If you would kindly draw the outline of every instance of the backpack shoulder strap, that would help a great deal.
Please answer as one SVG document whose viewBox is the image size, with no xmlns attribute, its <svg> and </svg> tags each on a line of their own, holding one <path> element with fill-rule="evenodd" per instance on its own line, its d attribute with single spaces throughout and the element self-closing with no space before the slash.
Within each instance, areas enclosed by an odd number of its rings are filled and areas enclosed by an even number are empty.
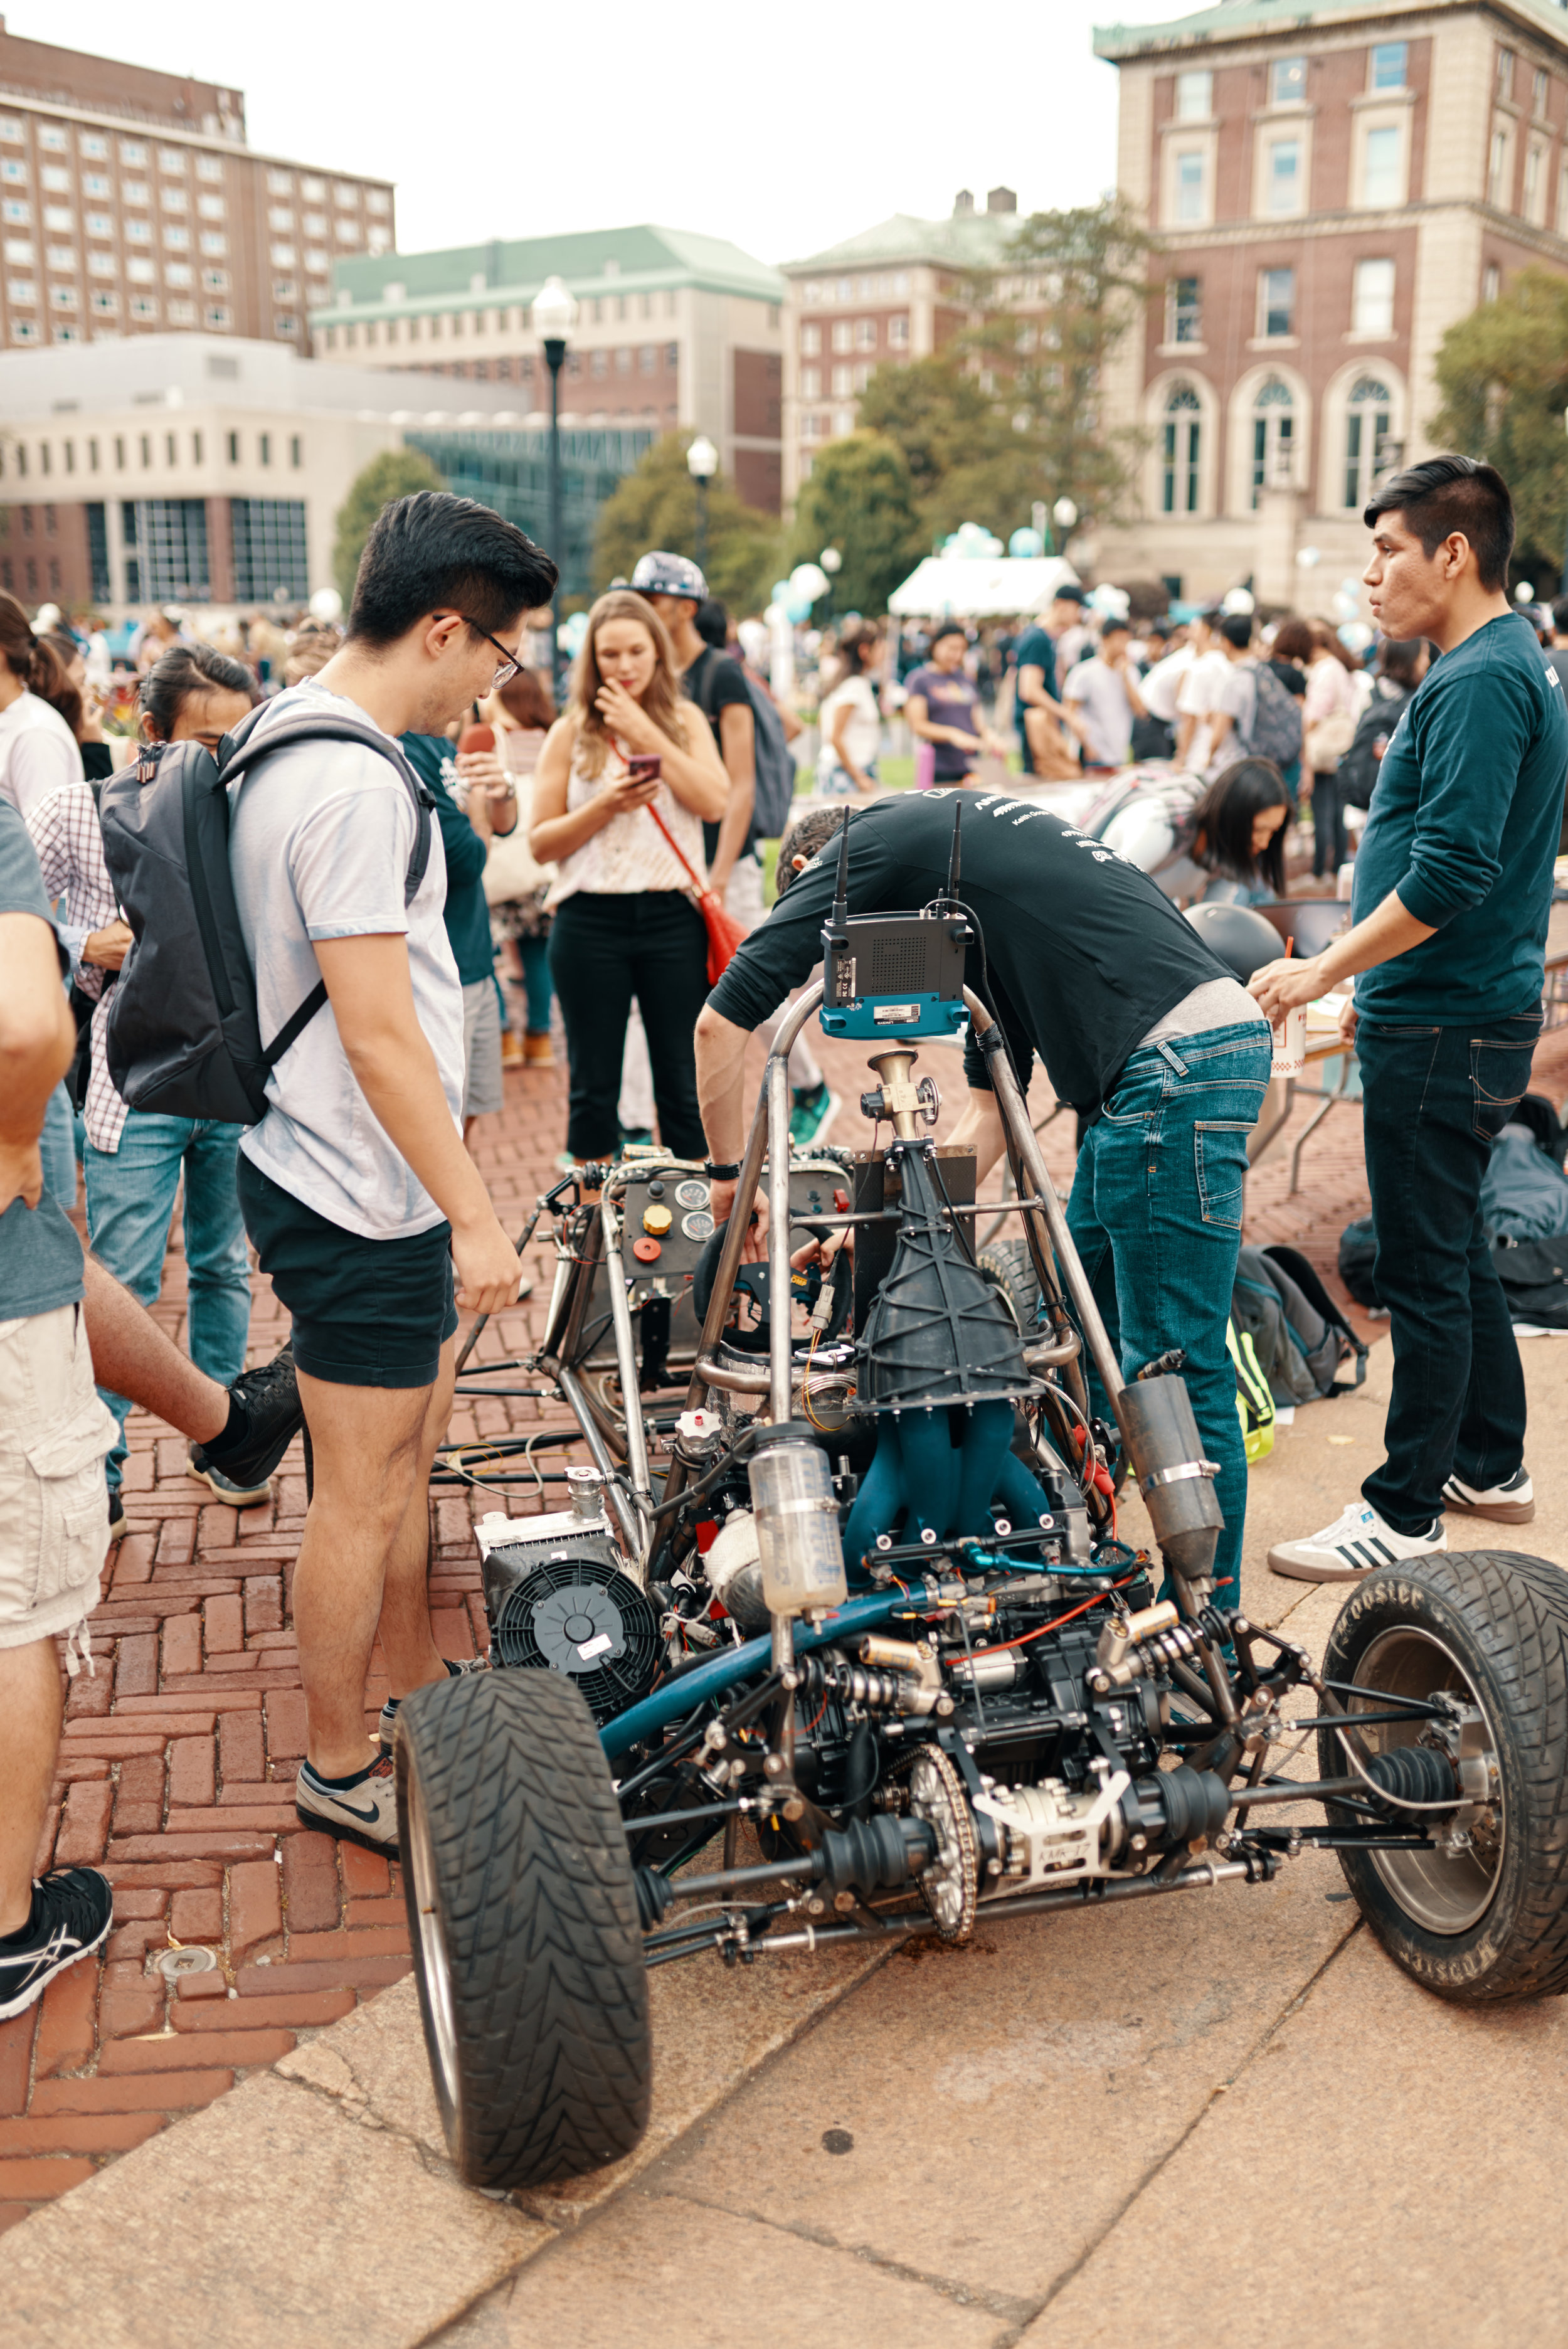
<svg viewBox="0 0 1568 2349">
<path fill-rule="evenodd" d="M 697 685 L 688 697 L 693 699 L 711 726 L 714 722 L 709 682 L 717 664 L 707 657 L 712 648 L 706 647 L 693 667 L 698 673 Z"/>
<path fill-rule="evenodd" d="M 1280 1243 L 1267 1247 L 1262 1253 L 1292 1279 L 1312 1307 L 1354 1353 L 1356 1365 L 1354 1387 L 1360 1387 L 1365 1381 L 1369 1349 L 1357 1335 L 1339 1306 L 1333 1299 L 1314 1267 L 1300 1251 Z M 1341 1392 L 1352 1391 L 1343 1382 L 1336 1383 L 1329 1392 Z"/>
<path fill-rule="evenodd" d="M 220 779 L 224 786 L 277 750 L 308 740 L 335 740 L 356 743 L 385 758 L 403 780 L 416 805 L 416 838 L 405 877 L 404 904 L 411 904 L 425 878 L 429 860 L 434 800 L 397 743 L 353 719 L 327 713 L 293 718 L 271 728 L 258 739 L 255 732 L 259 710 L 242 721 L 240 729 L 220 745 Z"/>
</svg>

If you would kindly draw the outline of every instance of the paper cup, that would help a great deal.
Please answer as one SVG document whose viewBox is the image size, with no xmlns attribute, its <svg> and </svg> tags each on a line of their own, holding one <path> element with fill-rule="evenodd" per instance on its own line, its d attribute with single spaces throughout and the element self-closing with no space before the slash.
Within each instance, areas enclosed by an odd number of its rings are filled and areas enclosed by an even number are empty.
<svg viewBox="0 0 1568 2349">
<path fill-rule="evenodd" d="M 1306 1026 L 1306 1005 L 1299 1005 L 1287 1011 L 1283 1021 L 1271 1027 L 1273 1048 L 1271 1076 L 1275 1079 L 1298 1077 L 1304 1071 Z"/>
</svg>

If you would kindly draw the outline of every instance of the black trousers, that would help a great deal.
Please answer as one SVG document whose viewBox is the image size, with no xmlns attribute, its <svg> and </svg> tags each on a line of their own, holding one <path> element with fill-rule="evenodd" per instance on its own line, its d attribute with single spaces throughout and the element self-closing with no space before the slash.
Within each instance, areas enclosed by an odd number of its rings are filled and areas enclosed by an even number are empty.
<svg viewBox="0 0 1568 2349">
<path fill-rule="evenodd" d="M 1346 855 L 1346 837 L 1338 771 L 1314 774 L 1312 781 L 1312 812 L 1314 829 L 1314 877 L 1336 876 Z"/>
<path fill-rule="evenodd" d="M 618 1138 L 617 1109 L 630 1001 L 635 997 L 646 1032 L 661 1143 L 678 1156 L 703 1158 L 707 1146 L 697 1105 L 694 1030 L 708 992 L 707 929 L 694 904 L 682 891 L 666 890 L 626 895 L 578 892 L 555 911 L 549 948 L 551 973 L 566 1027 L 570 1063 L 568 1149 L 582 1160 L 611 1157 Z"/>
<path fill-rule="evenodd" d="M 1522 1464 L 1526 1422 L 1524 1379 L 1507 1304 L 1483 1232 L 1479 1195 L 1494 1141 L 1527 1087 L 1542 1015 L 1533 1009 L 1521 1017 L 1465 1026 L 1395 1025 L 1363 1017 L 1357 1032 L 1364 1095 L 1366 1159 L 1377 1238 L 1376 1282 L 1390 1315 L 1394 1375 L 1386 1426 L 1387 1461 L 1364 1482 L 1363 1496 L 1399 1533 L 1423 1532 L 1441 1508 L 1441 1487 L 1450 1473 L 1480 1490 L 1506 1482 Z"/>
</svg>

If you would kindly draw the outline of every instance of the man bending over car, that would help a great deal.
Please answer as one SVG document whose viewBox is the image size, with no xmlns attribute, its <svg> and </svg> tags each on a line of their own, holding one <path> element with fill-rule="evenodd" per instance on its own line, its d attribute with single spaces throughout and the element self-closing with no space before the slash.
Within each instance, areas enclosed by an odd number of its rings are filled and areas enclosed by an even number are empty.
<svg viewBox="0 0 1568 2349">
<path fill-rule="evenodd" d="M 964 791 L 962 895 L 983 936 L 968 947 L 966 983 L 995 1012 L 1023 1089 L 1037 1052 L 1056 1093 L 1088 1122 L 1068 1210 L 1068 1223 L 1127 1376 L 1174 1346 L 1186 1352 L 1186 1380 L 1225 1518 L 1214 1570 L 1222 1602 L 1237 1602 L 1247 1473 L 1225 1335 L 1241 1231 L 1246 1144 L 1269 1078 L 1270 1033 L 1254 1003 L 1147 875 L 1057 817 L 1010 797 Z M 708 999 L 696 1031 L 699 1098 L 712 1163 L 738 1171 L 747 1126 L 742 1069 L 748 1036 L 813 968 L 837 884 L 839 810 L 814 810 L 784 839 L 779 859 L 779 899 L 768 920 L 746 939 Z M 944 894 L 952 843 L 954 792 L 938 790 L 858 809 L 849 819 L 849 913 L 915 910 Z M 1005 1135 L 983 1056 L 972 1040 L 965 1054 L 969 1102 L 951 1141 L 975 1148 L 981 1179 L 1002 1156 Z M 720 1176 L 711 1185 L 715 1220 L 730 1212 L 736 1181 Z"/>
</svg>

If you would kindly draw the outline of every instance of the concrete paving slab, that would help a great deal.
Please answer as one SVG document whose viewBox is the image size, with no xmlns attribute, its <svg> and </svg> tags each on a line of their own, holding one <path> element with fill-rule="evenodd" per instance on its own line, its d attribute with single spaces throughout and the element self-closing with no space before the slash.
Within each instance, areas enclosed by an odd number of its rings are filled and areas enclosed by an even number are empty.
<svg viewBox="0 0 1568 2349">
<path fill-rule="evenodd" d="M 985 1921 L 966 1951 L 917 1944 L 679 2147 L 646 2186 L 886 2261 L 907 2261 L 961 2288 L 999 2295 L 1014 2307 L 1037 2306 L 1116 2219 L 1154 2163 L 1167 2155 L 1342 1944 L 1355 1920 L 1335 1862 L 1310 1853 L 1270 1886 L 1232 1885 L 1080 1917 Z"/>
<path fill-rule="evenodd" d="M 443 2337 L 442 2349 L 728 2349 L 740 2337 L 765 2338 L 769 2349 L 867 2349 L 868 2344 L 898 2344 L 898 2349 L 995 2349 L 1016 2335 L 1017 2313 L 927 2279 L 918 2271 L 919 2244 L 909 2266 L 880 2263 L 756 2220 L 717 2220 L 713 2209 L 677 2198 L 634 2193 L 566 2244 L 559 2245 Z"/>
<path fill-rule="evenodd" d="M 551 2239 L 546 2230 L 520 2212 L 469 2192 L 417 2143 L 337 2099 L 272 2075 L 255 2078 L 188 2123 L 168 2131 L 57 2205 L 11 2231 L 5 2257 L 6 2342 L 18 2349 L 72 2349 L 89 2337 L 97 2349 L 190 2349 L 192 2343 L 219 2342 L 241 2349 L 413 2349 Z"/>
<path fill-rule="evenodd" d="M 1425 2349 L 1489 2349 L 1568 2338 L 1568 2266 L 1563 2256 L 1561 2201 L 1568 2135 L 1562 2085 L 1568 2051 L 1568 2009 L 1561 1999 L 1487 2010 L 1458 2008 L 1417 1991 L 1363 1929 L 1174 2154 L 1023 2338 L 1027 2349 L 1184 2349 L 1231 2330 L 1243 2309 L 1249 2336 L 1283 2342 L 1333 2341 L 1338 2349 L 1378 2349 L 1418 2340 Z M 1221 2223 L 1195 2226 L 1203 2210 Z"/>
</svg>

